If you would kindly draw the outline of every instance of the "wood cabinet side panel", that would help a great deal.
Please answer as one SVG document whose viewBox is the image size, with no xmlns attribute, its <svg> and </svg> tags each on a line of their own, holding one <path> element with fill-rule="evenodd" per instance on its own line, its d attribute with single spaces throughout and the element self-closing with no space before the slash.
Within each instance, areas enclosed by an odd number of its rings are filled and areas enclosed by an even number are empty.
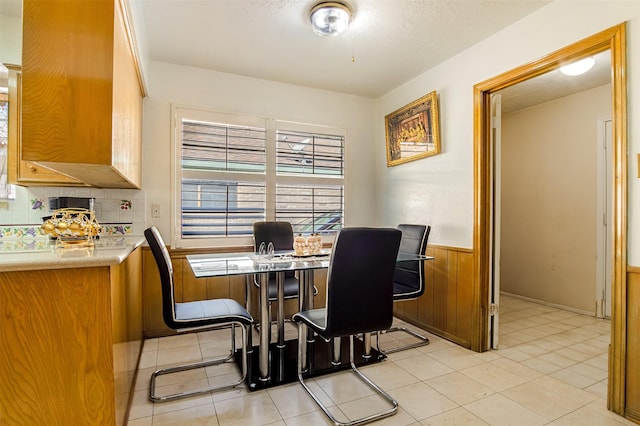
<svg viewBox="0 0 640 426">
<path fill-rule="evenodd" d="M 111 266 L 110 271 L 112 303 L 113 343 L 114 374 L 117 424 L 124 424 L 130 398 L 134 389 L 134 382 L 143 342 L 142 323 L 142 284 L 141 275 L 142 267 L 141 248 L 137 248 L 120 264 Z"/>
<path fill-rule="evenodd" d="M 124 12 L 121 8 L 120 1 L 115 0 L 114 43 L 113 103 L 112 144 L 112 166 L 136 186 L 141 186 L 142 136 L 142 100 L 141 89 L 132 49 L 130 45 L 124 20 Z"/>
<path fill-rule="evenodd" d="M 109 279 L 109 268 L 88 268 L 0 273 L 0 375 L 0 416 L 6 424 L 115 424 L 112 336 Z"/>
<path fill-rule="evenodd" d="M 120 264 L 111 266 L 111 277 L 112 311 L 113 335 L 114 343 L 120 343 L 135 340 L 140 340 L 142 336 L 142 266 L 141 249 L 138 248 L 129 255 L 125 261 Z"/>
</svg>

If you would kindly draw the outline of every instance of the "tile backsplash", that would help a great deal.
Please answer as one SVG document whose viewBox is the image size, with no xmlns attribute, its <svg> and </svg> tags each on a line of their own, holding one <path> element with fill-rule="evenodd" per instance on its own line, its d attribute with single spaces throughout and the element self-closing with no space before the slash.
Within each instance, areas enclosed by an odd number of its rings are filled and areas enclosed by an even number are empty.
<svg viewBox="0 0 640 426">
<path fill-rule="evenodd" d="M 50 214 L 48 203 L 49 197 L 95 197 L 95 212 L 97 221 L 103 226 L 103 234 L 114 234 L 123 233 L 142 234 L 144 230 L 145 196 L 143 190 L 81 188 L 65 187 L 26 187 L 16 186 L 16 200 L 0 200 L 0 226 L 2 230 L 1 234 L 8 236 L 17 236 L 22 232 L 26 237 L 31 234 L 30 229 L 34 226 L 39 227 L 42 223 L 42 217 Z"/>
</svg>

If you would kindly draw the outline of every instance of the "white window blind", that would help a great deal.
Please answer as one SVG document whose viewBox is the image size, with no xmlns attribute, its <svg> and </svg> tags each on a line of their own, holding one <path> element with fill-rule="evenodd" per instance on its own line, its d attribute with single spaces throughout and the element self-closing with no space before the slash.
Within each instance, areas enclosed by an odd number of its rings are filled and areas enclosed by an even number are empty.
<svg viewBox="0 0 640 426">
<path fill-rule="evenodd" d="M 344 222 L 344 156 L 345 130 L 261 118 L 217 113 L 174 106 L 176 120 L 174 144 L 175 148 L 175 228 L 173 246 L 188 247 L 252 244 L 252 230 L 254 221 L 279 220 L 291 222 L 295 233 L 318 233 L 328 237 L 342 227 Z"/>
<path fill-rule="evenodd" d="M 325 186 L 299 185 L 277 185 L 276 192 L 276 220 L 292 222 L 294 233 L 317 233 L 326 235 L 337 232 L 343 226 L 344 218 L 343 214 L 344 198 L 342 185 Z"/>
<path fill-rule="evenodd" d="M 284 178 L 277 178 L 275 219 L 291 222 L 295 233 L 318 233 L 326 235 L 337 232 L 343 225 L 344 195 L 343 183 L 344 169 L 344 135 L 331 134 L 320 129 L 313 131 L 288 128 L 284 125 L 276 130 L 276 173 L 278 177 L 290 175 L 296 177 L 295 181 L 284 182 Z"/>
</svg>

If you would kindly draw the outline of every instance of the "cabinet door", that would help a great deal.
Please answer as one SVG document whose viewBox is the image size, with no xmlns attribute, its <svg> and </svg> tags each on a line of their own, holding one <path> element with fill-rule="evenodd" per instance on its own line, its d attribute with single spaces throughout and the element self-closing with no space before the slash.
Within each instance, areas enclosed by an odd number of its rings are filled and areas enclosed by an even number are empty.
<svg viewBox="0 0 640 426">
<path fill-rule="evenodd" d="M 5 65 L 9 70 L 8 87 L 9 85 L 9 129 L 8 174 L 9 182 L 15 184 L 26 186 L 33 185 L 80 186 L 84 184 L 74 179 L 58 173 L 29 161 L 22 160 L 21 155 L 21 97 L 21 72 L 19 66 Z"/>
</svg>

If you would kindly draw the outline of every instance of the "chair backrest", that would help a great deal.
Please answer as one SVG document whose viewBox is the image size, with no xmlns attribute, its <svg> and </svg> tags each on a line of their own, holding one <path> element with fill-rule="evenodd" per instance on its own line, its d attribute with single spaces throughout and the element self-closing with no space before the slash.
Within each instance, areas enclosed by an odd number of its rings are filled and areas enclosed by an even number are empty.
<svg viewBox="0 0 640 426">
<path fill-rule="evenodd" d="M 326 331 L 325 337 L 334 337 L 388 329 L 391 325 L 393 318 L 393 276 L 402 232 L 393 228 L 355 228 L 342 228 L 338 233 L 334 242 L 327 274 Z"/>
<path fill-rule="evenodd" d="M 289 250 L 293 250 L 294 237 L 291 223 L 284 221 L 266 221 L 262 222 L 255 222 L 253 225 L 254 247 L 256 252 L 263 241 L 267 246 L 269 242 L 272 242 L 276 251 Z M 295 271 L 285 271 L 285 277 L 292 277 L 295 275 Z M 275 274 L 270 274 L 271 279 L 275 277 Z"/>
<path fill-rule="evenodd" d="M 159 271 L 162 291 L 162 306 L 163 318 L 166 325 L 174 330 L 182 327 L 175 322 L 175 306 L 174 291 L 173 270 L 170 256 L 168 251 L 159 232 L 154 225 L 143 232 L 152 252 Z"/>
<path fill-rule="evenodd" d="M 293 250 L 293 241 L 294 243 L 293 229 L 291 223 L 283 221 L 268 221 L 264 222 L 255 222 L 253 225 L 253 232 L 255 249 L 257 250 L 262 242 L 264 242 L 266 246 L 269 242 L 272 242 L 276 251 L 281 250 Z"/>
<path fill-rule="evenodd" d="M 418 297 L 424 293 L 424 261 L 406 261 L 397 264 L 394 276 L 394 299 L 413 298 Z M 409 254 L 424 254 L 426 249 L 431 226 L 411 224 L 401 224 L 397 227 L 402 233 L 402 237 L 399 252 Z"/>
</svg>

